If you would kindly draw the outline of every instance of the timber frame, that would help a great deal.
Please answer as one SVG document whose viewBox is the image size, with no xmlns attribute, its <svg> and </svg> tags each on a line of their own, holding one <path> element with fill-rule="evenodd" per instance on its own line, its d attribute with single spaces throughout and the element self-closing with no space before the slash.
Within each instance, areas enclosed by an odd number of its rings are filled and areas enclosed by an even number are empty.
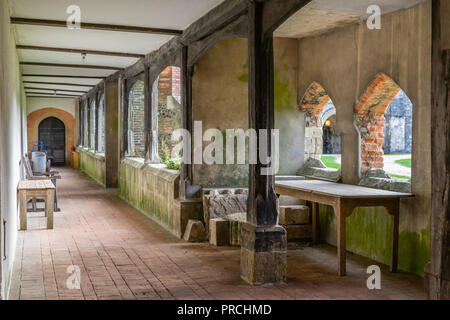
<svg viewBox="0 0 450 320">
<path fill-rule="evenodd" d="M 192 77 L 195 64 L 213 45 L 221 40 L 235 37 L 248 38 L 249 84 L 249 128 L 270 130 L 274 128 L 273 32 L 286 20 L 312 0 L 227 0 L 195 22 L 181 34 L 173 38 L 159 49 L 148 54 L 133 65 L 109 76 L 79 100 L 80 108 L 107 83 L 119 81 L 120 103 L 120 111 L 122 122 L 120 157 L 123 158 L 127 149 L 126 129 L 123 120 L 127 118 L 128 102 L 128 92 L 137 77 L 143 77 L 145 85 L 145 131 L 146 163 L 157 162 L 156 147 L 157 141 L 154 123 L 155 110 L 152 103 L 152 87 L 161 72 L 168 66 L 177 66 L 181 69 L 182 128 L 192 133 L 193 127 L 192 102 Z M 449 194 L 450 186 L 450 118 L 448 92 L 450 53 L 441 50 L 440 29 L 440 0 L 433 0 L 433 22 L 432 121 L 436 127 L 432 135 L 432 173 L 433 179 L 431 231 L 431 262 L 426 269 L 429 297 L 437 299 L 449 298 L 450 260 L 449 254 L 450 204 Z M 247 220 L 252 227 L 245 227 L 243 233 L 243 249 L 249 252 L 269 252 L 268 243 L 278 252 L 285 250 L 285 230 L 277 225 L 278 217 L 277 200 L 273 175 L 262 175 L 260 170 L 266 166 L 259 162 L 249 166 L 249 194 Z M 182 163 L 180 175 L 180 199 L 198 198 L 201 188 L 193 183 L 193 164 Z M 268 280 L 245 277 L 249 265 L 243 266 L 241 257 L 241 276 L 252 284 Z M 286 281 L 282 269 L 278 275 L 268 281 L 281 282 Z M 266 147 L 271 150 L 271 139 L 268 139 Z M 80 126 L 80 137 L 83 136 L 83 122 Z"/>
<path fill-rule="evenodd" d="M 433 127 L 431 140 L 432 154 L 432 203 L 431 226 L 431 255 L 430 262 L 425 268 L 425 282 L 428 299 L 450 299 L 450 174 L 450 101 L 449 97 L 450 87 L 450 50 L 446 50 L 442 47 L 441 26 L 441 8 L 443 0 L 433 0 L 432 7 L 432 116 Z"/>
</svg>

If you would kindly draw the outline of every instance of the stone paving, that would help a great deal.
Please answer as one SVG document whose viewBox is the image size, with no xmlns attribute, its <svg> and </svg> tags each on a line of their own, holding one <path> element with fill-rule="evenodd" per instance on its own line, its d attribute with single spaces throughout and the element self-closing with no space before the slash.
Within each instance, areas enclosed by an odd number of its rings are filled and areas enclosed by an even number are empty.
<svg viewBox="0 0 450 320">
<path fill-rule="evenodd" d="M 423 278 L 403 273 L 390 274 L 385 266 L 381 266 L 382 272 L 381 290 L 368 290 L 366 284 L 367 277 L 366 268 L 376 262 L 352 254 L 348 255 L 347 264 L 348 276 L 337 277 L 335 248 L 325 245 L 314 247 L 301 247 L 288 251 L 288 285 L 251 287 L 245 284 L 240 278 L 239 266 L 240 250 L 234 247 L 215 248 L 206 243 L 192 244 L 178 239 L 151 220 L 125 203 L 116 196 L 117 190 L 106 190 L 78 171 L 70 169 L 61 169 L 62 177 L 58 185 L 61 212 L 55 213 L 54 230 L 45 230 L 45 219 L 42 212 L 29 213 L 29 230 L 19 232 L 16 254 L 9 299 L 210 299 L 409 299 L 424 299 Z M 80 267 L 81 289 L 71 289 L 67 288 L 67 279 L 72 275 L 66 271 L 71 264 Z"/>
</svg>

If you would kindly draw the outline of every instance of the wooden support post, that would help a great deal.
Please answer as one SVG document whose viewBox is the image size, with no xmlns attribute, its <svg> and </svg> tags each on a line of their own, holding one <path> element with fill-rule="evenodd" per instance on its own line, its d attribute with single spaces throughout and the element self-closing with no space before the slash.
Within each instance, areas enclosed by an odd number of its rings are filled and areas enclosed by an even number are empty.
<svg viewBox="0 0 450 320">
<path fill-rule="evenodd" d="M 121 89 L 120 87 L 121 93 L 121 117 L 122 115 L 121 122 L 122 129 L 121 136 L 121 152 L 120 159 L 124 158 L 128 151 L 128 103 L 129 105 L 127 86 L 127 81 L 125 78 L 121 77 Z"/>
<path fill-rule="evenodd" d="M 334 206 L 334 212 L 337 219 L 337 250 L 338 276 L 346 276 L 346 210 L 345 212 L 346 206 L 341 203 Z"/>
<path fill-rule="evenodd" d="M 450 299 L 450 180 L 450 101 L 449 97 L 450 91 L 450 50 L 443 49 L 442 34 L 442 21 L 448 18 L 444 9 L 447 0 L 432 0 L 432 79 L 431 94 L 432 98 L 431 119 L 432 126 L 431 153 L 432 164 L 431 168 L 432 184 L 431 243 L 431 253 L 430 262 L 425 268 L 425 281 L 427 294 L 429 299 Z"/>
<path fill-rule="evenodd" d="M 148 66 L 145 66 L 144 73 L 144 114 L 145 136 L 145 159 L 147 163 L 151 163 L 153 159 L 152 156 L 153 139 L 152 130 L 153 132 L 152 119 L 153 115 L 152 110 L 153 106 L 152 99 L 152 87 L 150 83 L 150 71 Z"/>
<path fill-rule="evenodd" d="M 241 252 L 241 277 L 247 282 L 253 285 L 268 283 L 281 283 L 286 282 L 286 257 L 287 247 L 286 230 L 277 224 L 278 214 L 277 198 L 274 188 L 274 175 L 266 175 L 261 171 L 266 167 L 262 164 L 261 159 L 257 159 L 256 164 L 249 164 L 249 187 L 247 217 L 247 223 L 242 227 Z M 273 66 L 273 34 L 264 34 L 263 21 L 264 2 L 252 1 L 249 6 L 248 16 L 249 22 L 248 50 L 249 58 L 249 128 L 257 130 L 257 136 L 260 130 L 268 130 L 269 137 L 263 146 L 259 140 L 257 150 L 266 149 L 269 157 L 272 156 L 271 139 L 271 131 L 274 127 Z"/>
<path fill-rule="evenodd" d="M 398 254 L 399 232 L 399 213 L 400 199 L 395 199 L 393 202 L 389 211 L 391 215 L 391 221 L 392 221 L 391 225 L 392 229 L 391 248 L 391 253 L 390 272 L 397 272 L 398 258 Z"/>
<path fill-rule="evenodd" d="M 47 218 L 47 229 L 53 229 L 53 225 L 54 205 L 54 190 L 50 189 L 47 190 L 47 195 L 45 205 L 45 211 Z"/>
<path fill-rule="evenodd" d="M 120 85 L 119 80 L 105 81 L 104 105 L 105 137 L 105 150 L 106 182 L 106 188 L 114 188 L 118 186 L 119 177 L 120 155 L 120 138 L 121 132 L 119 127 L 120 111 Z"/>
<path fill-rule="evenodd" d="M 318 244 L 319 242 L 320 237 L 319 218 L 319 204 L 315 202 L 312 202 L 311 210 L 312 212 L 312 223 L 313 239 L 313 244 Z"/>
<path fill-rule="evenodd" d="M 182 50 L 181 77 L 182 110 L 182 128 L 187 130 L 193 138 L 193 125 L 192 102 L 192 82 L 193 66 L 188 65 L 188 47 L 184 46 Z M 181 199 L 191 199 L 200 197 L 200 187 L 193 185 L 193 169 L 192 158 L 193 146 L 191 142 L 191 159 L 190 163 L 182 163 L 180 171 L 180 186 L 179 191 Z"/>
</svg>

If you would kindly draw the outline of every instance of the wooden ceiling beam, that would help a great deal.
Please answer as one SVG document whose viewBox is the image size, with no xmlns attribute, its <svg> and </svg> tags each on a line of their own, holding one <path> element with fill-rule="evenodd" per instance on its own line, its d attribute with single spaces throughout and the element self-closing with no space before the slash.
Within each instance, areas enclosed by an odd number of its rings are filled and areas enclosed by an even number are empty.
<svg viewBox="0 0 450 320">
<path fill-rule="evenodd" d="M 20 64 L 21 65 L 44 66 L 53 67 L 79 68 L 90 69 L 115 70 L 122 70 L 124 69 L 120 67 L 110 66 L 91 65 L 77 64 L 59 64 L 55 63 L 35 62 L 21 61 Z"/>
<path fill-rule="evenodd" d="M 40 94 L 35 93 L 31 93 L 26 95 L 28 97 L 67 97 L 78 98 L 82 96 L 80 95 L 73 95 L 59 94 L 53 95 L 55 94 L 44 94 L 46 93 Z"/>
<path fill-rule="evenodd" d="M 22 74 L 22 77 L 42 77 L 61 78 L 71 78 L 90 79 L 98 79 L 103 80 L 101 79 L 106 79 L 106 77 L 100 76 L 96 76 L 72 75 L 67 75 L 47 74 Z"/>
<path fill-rule="evenodd" d="M 162 28 L 157 28 L 147 27 L 133 26 L 119 25 L 107 24 L 93 23 L 81 22 L 80 26 L 82 30 L 83 29 L 97 30 L 118 32 L 139 33 L 169 35 L 177 36 L 182 34 L 184 32 L 181 30 L 170 29 Z M 20 25 L 29 25 L 51 27 L 58 27 L 67 28 L 67 21 L 53 20 L 39 19 L 35 19 L 16 17 L 11 17 L 11 24 Z"/>
<path fill-rule="evenodd" d="M 32 87 L 24 87 L 25 90 L 39 90 L 54 91 L 58 92 L 59 91 L 69 92 L 82 93 L 87 93 L 88 91 L 77 90 L 61 89 L 46 88 Z"/>
<path fill-rule="evenodd" d="M 52 82 L 48 82 L 32 81 L 28 81 L 26 80 L 22 82 L 24 83 L 33 84 L 42 84 L 51 85 L 70 86 L 89 87 L 93 88 L 95 85 L 88 84 L 72 83 L 68 83 Z"/>
<path fill-rule="evenodd" d="M 67 48 L 49 47 L 39 46 L 21 45 L 17 45 L 16 49 L 27 50 L 47 51 L 58 52 L 75 53 L 84 54 L 98 55 L 113 56 L 119 57 L 138 58 L 144 58 L 145 56 L 144 54 L 130 53 L 120 52 L 102 51 L 98 50 L 82 49 Z"/>
</svg>

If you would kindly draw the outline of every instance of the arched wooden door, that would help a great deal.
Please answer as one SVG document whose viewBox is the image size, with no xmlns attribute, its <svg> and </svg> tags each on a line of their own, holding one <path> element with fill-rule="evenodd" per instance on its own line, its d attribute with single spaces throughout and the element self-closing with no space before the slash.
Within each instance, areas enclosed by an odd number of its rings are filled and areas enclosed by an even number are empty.
<svg viewBox="0 0 450 320">
<path fill-rule="evenodd" d="M 50 117 L 43 120 L 39 125 L 38 132 L 39 140 L 43 142 L 44 150 L 52 161 L 52 164 L 58 165 L 65 164 L 65 127 L 64 123 L 60 120 L 54 117 Z"/>
</svg>

